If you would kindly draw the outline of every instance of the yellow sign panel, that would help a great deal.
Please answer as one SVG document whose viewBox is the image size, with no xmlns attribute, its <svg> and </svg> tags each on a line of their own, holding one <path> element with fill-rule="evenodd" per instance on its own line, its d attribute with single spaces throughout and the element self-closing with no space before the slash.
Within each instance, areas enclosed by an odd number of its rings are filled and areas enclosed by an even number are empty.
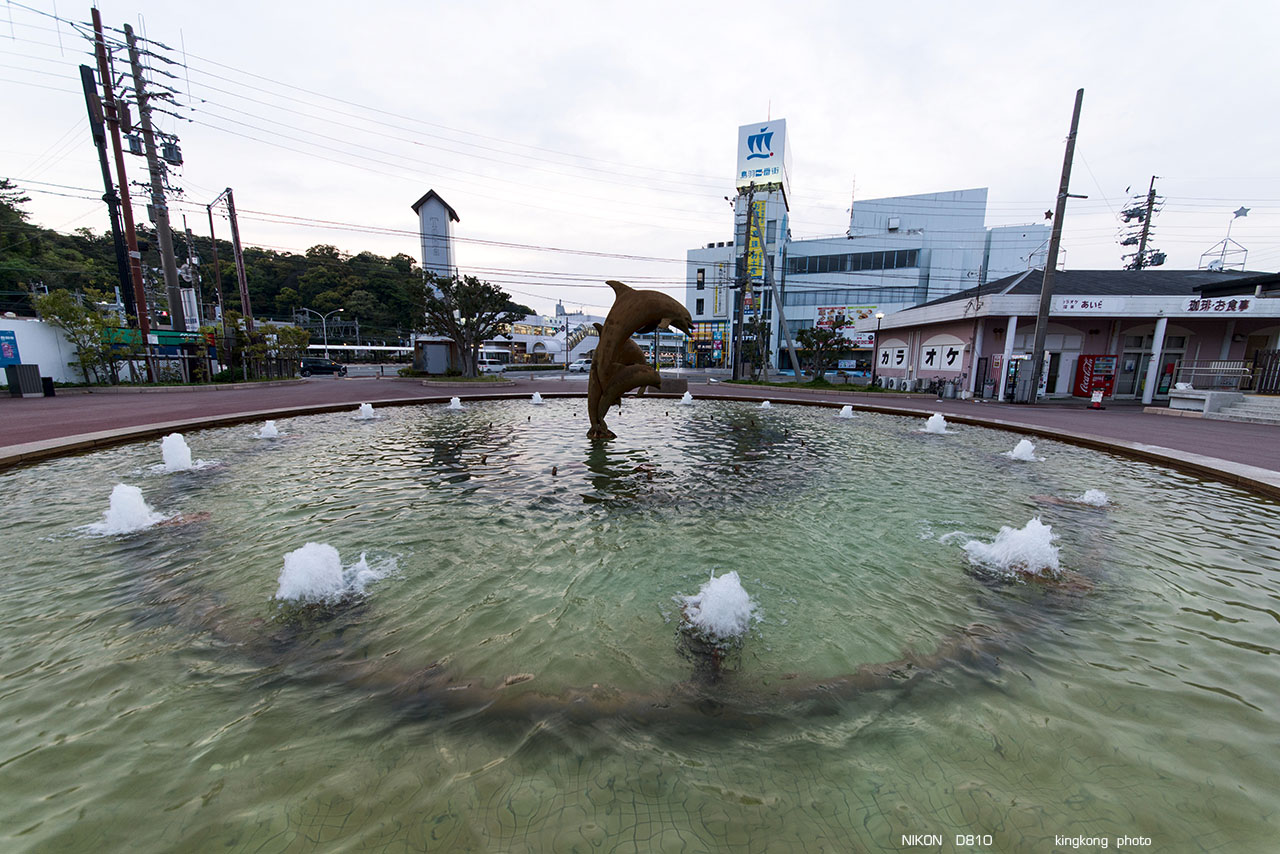
<svg viewBox="0 0 1280 854">
<path fill-rule="evenodd" d="M 752 279 L 761 279 L 764 275 L 764 249 L 758 236 L 757 229 L 759 233 L 765 232 L 765 221 L 766 199 L 752 201 L 753 211 L 751 233 L 748 240 L 747 265 L 747 278 Z"/>
</svg>

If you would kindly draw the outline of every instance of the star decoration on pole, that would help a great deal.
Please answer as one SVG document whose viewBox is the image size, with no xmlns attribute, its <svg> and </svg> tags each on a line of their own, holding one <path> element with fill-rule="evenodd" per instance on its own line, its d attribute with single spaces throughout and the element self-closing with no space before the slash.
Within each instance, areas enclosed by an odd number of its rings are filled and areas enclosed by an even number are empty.
<svg viewBox="0 0 1280 854">
<path fill-rule="evenodd" d="M 1234 212 L 1234 217 L 1242 217 L 1247 216 L 1250 209 L 1246 207 L 1242 206 Z"/>
</svg>

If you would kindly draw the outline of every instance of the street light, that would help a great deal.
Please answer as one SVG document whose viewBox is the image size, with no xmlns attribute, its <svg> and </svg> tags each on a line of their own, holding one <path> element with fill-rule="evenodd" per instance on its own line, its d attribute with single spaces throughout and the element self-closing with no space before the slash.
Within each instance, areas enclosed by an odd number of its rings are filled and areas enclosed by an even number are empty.
<svg viewBox="0 0 1280 854">
<path fill-rule="evenodd" d="M 873 350 L 873 363 L 870 386 L 875 387 L 877 382 L 876 371 L 878 363 L 878 358 L 879 338 L 881 322 L 885 315 L 884 312 L 876 312 L 874 315 L 877 321 L 876 331 Z"/>
<path fill-rule="evenodd" d="M 315 315 L 321 319 L 324 344 L 324 358 L 329 359 L 327 335 L 327 318 L 335 314 L 343 312 L 345 309 L 340 308 L 323 315 L 316 311 L 301 306 L 301 310 Z"/>
</svg>

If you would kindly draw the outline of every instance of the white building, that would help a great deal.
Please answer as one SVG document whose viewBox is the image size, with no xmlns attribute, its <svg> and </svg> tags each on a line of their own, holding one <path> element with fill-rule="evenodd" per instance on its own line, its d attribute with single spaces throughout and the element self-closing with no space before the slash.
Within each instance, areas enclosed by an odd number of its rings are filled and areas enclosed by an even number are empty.
<svg viewBox="0 0 1280 854">
<path fill-rule="evenodd" d="M 1043 264 L 1050 231 L 1044 223 L 990 228 L 986 226 L 987 188 L 980 188 L 859 201 L 853 204 L 848 231 L 844 236 L 794 241 L 790 239 L 786 170 L 779 181 L 758 187 L 752 219 L 763 219 L 764 253 L 783 298 L 783 312 L 792 331 L 825 323 L 838 314 L 851 321 L 904 309 Z M 759 311 L 770 328 L 772 367 L 789 366 L 770 291 L 758 261 L 749 272 L 745 261 L 747 208 L 745 196 L 738 195 L 735 207 L 734 239 L 687 251 L 686 306 L 693 316 L 695 361 L 702 366 L 727 366 L 737 304 L 735 284 L 743 277 L 756 279 L 743 303 L 745 324 Z M 734 178 L 740 189 L 747 175 L 748 125 L 739 130 L 738 170 Z M 785 123 L 777 123 L 779 136 L 785 136 Z"/>
<path fill-rule="evenodd" d="M 567 313 L 558 304 L 556 316 L 529 315 L 512 324 L 505 334 L 485 341 L 482 350 L 486 357 L 508 364 L 567 364 L 579 358 L 593 355 L 598 338 L 595 322 L 603 323 L 604 318 L 577 312 Z"/>
</svg>

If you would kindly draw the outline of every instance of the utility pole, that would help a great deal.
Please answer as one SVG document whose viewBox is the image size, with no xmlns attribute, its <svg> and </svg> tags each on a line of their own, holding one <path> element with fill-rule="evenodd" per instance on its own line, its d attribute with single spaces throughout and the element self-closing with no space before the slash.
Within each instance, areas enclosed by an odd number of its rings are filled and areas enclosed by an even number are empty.
<svg viewBox="0 0 1280 854">
<path fill-rule="evenodd" d="M 750 242 L 752 231 L 754 208 L 753 201 L 755 185 L 751 183 L 746 194 L 747 200 L 747 218 L 743 244 L 743 263 L 737 287 L 734 330 L 733 335 L 733 357 L 732 378 L 735 382 L 741 378 L 742 358 L 741 354 L 745 295 L 749 284 Z"/>
<path fill-rule="evenodd" d="M 95 6 L 91 9 L 95 38 L 95 51 L 103 93 L 104 118 L 110 130 L 120 191 L 119 200 L 128 257 L 128 262 L 142 346 L 145 353 L 149 382 L 156 382 L 156 364 L 151 356 L 149 338 L 150 330 L 149 313 L 144 286 L 140 252 L 138 247 L 120 134 L 121 119 L 114 93 L 113 82 L 99 10 Z"/>
<path fill-rule="evenodd" d="M 202 278 L 199 271 L 200 260 L 195 250 L 193 238 L 191 230 L 187 224 L 185 214 L 183 214 L 183 221 L 187 250 L 187 267 L 195 297 L 197 326 L 203 325 L 204 317 L 202 295 Z"/>
<path fill-rule="evenodd" d="M 242 310 L 246 325 L 246 331 L 250 333 L 254 332 L 254 322 L 247 283 L 247 279 L 238 229 L 238 222 L 234 205 L 234 199 L 232 189 L 228 187 L 224 192 L 226 197 L 232 235 L 233 252 L 237 269 L 237 273 Z"/>
<path fill-rule="evenodd" d="M 1146 265 L 1147 261 L 1145 253 L 1147 241 L 1150 230 L 1156 195 L 1154 189 L 1154 181 L 1157 176 L 1152 175 L 1147 198 L 1147 206 L 1137 254 L 1134 264 L 1134 269 L 1141 269 Z"/>
<path fill-rule="evenodd" d="M 1032 369 L 1025 403 L 1036 403 L 1040 379 L 1043 370 L 1044 356 L 1043 350 L 1047 333 L 1048 317 L 1053 291 L 1053 283 L 1065 215 L 1066 202 L 1069 197 L 1086 198 L 1080 195 L 1071 196 L 1068 191 L 1078 126 L 1080 116 L 1084 89 L 1077 89 L 1070 130 L 1066 145 L 1064 160 L 1044 275 L 1038 310 L 1031 363 Z"/>
<path fill-rule="evenodd" d="M 214 221 L 212 211 L 213 204 L 206 205 L 209 220 L 212 262 L 214 271 L 215 287 L 219 311 L 221 318 L 224 339 L 227 334 L 226 319 L 224 306 L 222 284 L 214 228 Z"/>
<path fill-rule="evenodd" d="M 802 381 L 801 367 L 790 329 L 786 320 L 781 295 L 769 264 L 767 254 L 765 252 L 764 263 L 766 280 L 772 292 L 775 306 L 779 316 L 779 325 L 783 331 L 795 374 L 795 379 L 797 383 Z M 766 247 L 763 234 L 758 223 L 755 224 L 755 232 L 759 238 L 763 254 Z"/>
<path fill-rule="evenodd" d="M 128 23 L 123 28 L 126 36 L 141 128 L 150 175 L 153 219 L 156 229 L 169 304 L 171 327 L 174 332 L 186 330 L 182 303 L 164 188 L 164 174 L 156 147 L 151 118 L 150 96 L 147 91 L 133 29 Z"/>
<path fill-rule="evenodd" d="M 135 315 L 135 303 L 131 279 L 119 221 L 119 201 L 112 178 L 108 162 L 102 104 L 98 94 L 93 69 L 86 65 L 80 65 L 80 72 L 92 136 L 98 152 L 105 191 L 103 198 L 109 208 L 109 216 L 121 295 L 125 308 L 126 315 Z"/>
</svg>

